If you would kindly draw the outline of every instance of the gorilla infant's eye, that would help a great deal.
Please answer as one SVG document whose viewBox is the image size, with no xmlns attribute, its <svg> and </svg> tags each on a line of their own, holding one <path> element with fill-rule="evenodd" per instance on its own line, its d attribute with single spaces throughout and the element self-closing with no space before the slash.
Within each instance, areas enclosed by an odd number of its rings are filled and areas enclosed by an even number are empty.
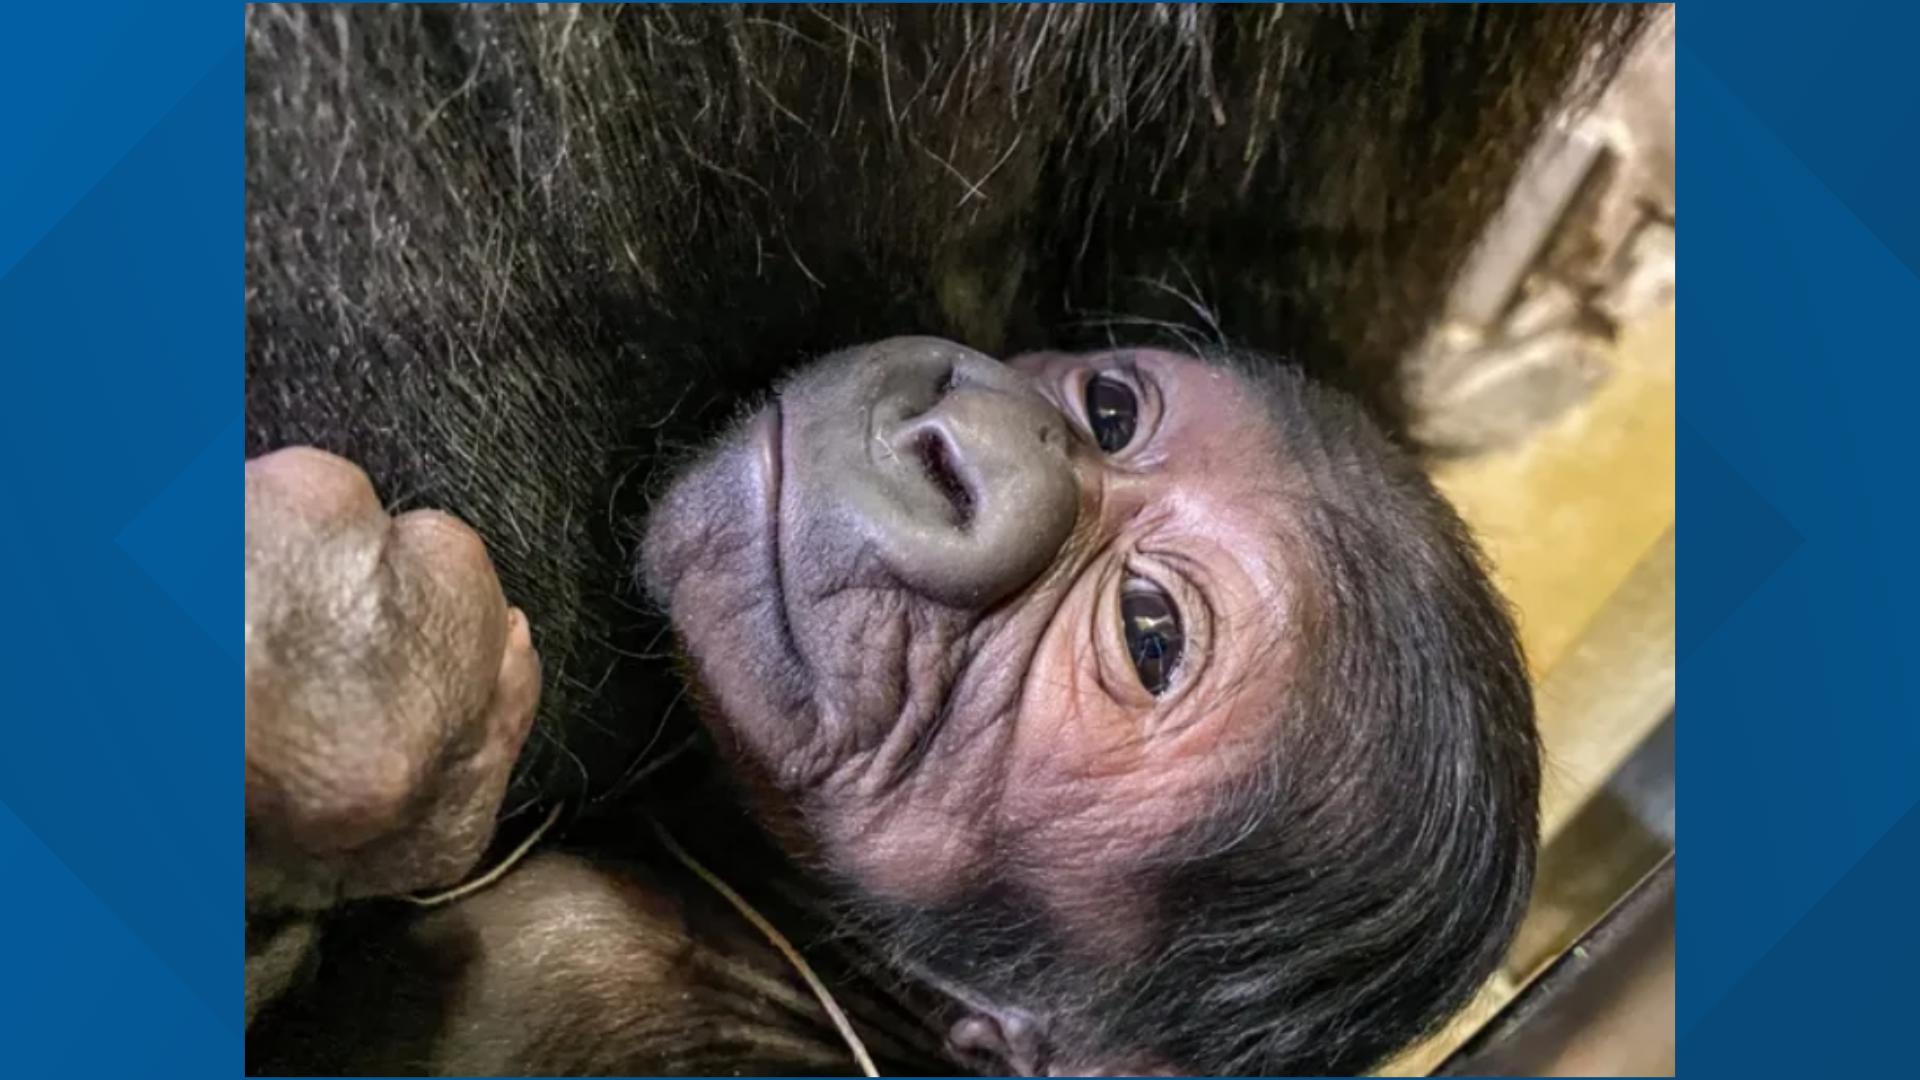
<svg viewBox="0 0 1920 1080">
<path fill-rule="evenodd" d="M 1127 648 L 1143 687 L 1156 696 L 1165 691 L 1180 660 L 1184 644 L 1184 635 L 1177 612 L 1170 598 L 1156 587 L 1144 582 L 1130 586 L 1122 597 L 1122 619 Z"/>
<path fill-rule="evenodd" d="M 1103 376 L 1096 376 L 1088 381 L 1085 392 L 1085 405 L 1089 426 L 1101 451 L 1111 454 L 1124 448 L 1133 440 L 1138 414 L 1138 404 L 1134 392 L 1122 382 Z"/>
</svg>

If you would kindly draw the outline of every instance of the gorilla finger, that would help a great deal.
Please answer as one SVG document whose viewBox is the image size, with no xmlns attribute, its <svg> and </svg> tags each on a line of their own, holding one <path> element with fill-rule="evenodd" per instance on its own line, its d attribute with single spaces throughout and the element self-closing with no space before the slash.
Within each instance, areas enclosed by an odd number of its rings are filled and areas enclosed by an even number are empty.
<svg viewBox="0 0 1920 1080">
<path fill-rule="evenodd" d="M 496 685 L 508 635 L 508 605 L 484 543 L 475 531 L 452 515 L 421 509 L 395 518 L 383 558 L 406 639 L 394 643 L 414 686 L 402 691 L 409 707 L 430 714 L 442 740 L 476 744 L 480 736 L 479 724 Z M 428 701 L 412 701 L 412 692 L 429 695 Z"/>
<path fill-rule="evenodd" d="M 469 875 L 486 849 L 518 755 L 530 730 L 539 699 L 541 665 L 524 615 L 516 608 L 507 614 L 506 647 L 498 665 L 496 686 L 486 708 L 479 749 L 467 757 L 447 760 L 435 777 L 422 815 L 405 830 L 382 840 L 356 856 L 354 868 L 342 892 L 349 897 L 384 896 L 449 886 Z"/>
</svg>

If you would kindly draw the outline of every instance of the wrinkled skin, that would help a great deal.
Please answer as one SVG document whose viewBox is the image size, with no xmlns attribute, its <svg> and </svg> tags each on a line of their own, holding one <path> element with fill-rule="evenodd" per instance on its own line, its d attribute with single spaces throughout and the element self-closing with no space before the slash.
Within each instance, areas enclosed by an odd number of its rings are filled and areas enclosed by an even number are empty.
<svg viewBox="0 0 1920 1080">
<path fill-rule="evenodd" d="M 1027 356 L 1005 366 L 964 347 L 934 339 L 895 339 L 851 351 L 806 372 L 682 480 L 655 515 L 646 545 L 651 578 L 716 705 L 710 715 L 768 778 L 830 865 L 851 869 L 863 887 L 897 901 L 939 902 L 982 874 L 989 857 L 1048 869 L 1032 883 L 1068 911 L 1111 905 L 1130 860 L 1173 835 L 1271 734 L 1272 707 L 1286 686 L 1291 585 L 1283 460 L 1265 415 L 1224 368 L 1157 351 Z M 1118 607 L 1124 586 L 1145 577 L 1164 589 L 1181 612 L 1188 643 L 1172 684 L 1157 698 L 1142 687 L 1125 650 Z M 1095 445 L 1081 403 L 1093 374 L 1127 379 L 1139 398 L 1138 432 L 1113 455 Z M 966 491 L 955 497 L 918 447 L 931 437 Z"/>
</svg>

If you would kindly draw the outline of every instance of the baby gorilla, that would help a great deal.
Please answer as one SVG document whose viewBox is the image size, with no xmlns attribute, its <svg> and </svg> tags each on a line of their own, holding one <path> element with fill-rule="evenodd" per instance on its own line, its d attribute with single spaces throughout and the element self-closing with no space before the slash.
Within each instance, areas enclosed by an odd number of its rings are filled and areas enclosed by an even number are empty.
<svg viewBox="0 0 1920 1080">
<path fill-rule="evenodd" d="M 1534 857 L 1538 762 L 1528 678 L 1511 625 L 1459 520 L 1416 468 L 1350 404 L 1277 365 L 1149 351 L 1030 355 L 1004 365 L 950 342 L 915 337 L 855 348 L 806 371 L 677 480 L 653 513 L 645 539 L 645 581 L 672 618 L 716 731 L 763 825 L 830 886 L 849 926 L 900 972 L 942 989 L 964 1008 L 950 1030 L 956 1049 L 1025 1073 L 1344 1074 L 1366 1069 L 1455 1011 L 1498 962 L 1527 898 Z"/>
<path fill-rule="evenodd" d="M 1512 629 L 1460 523 L 1418 470 L 1349 403 L 1275 364 L 1144 350 L 1026 356 L 1005 365 L 949 342 L 915 337 L 852 349 L 803 372 L 674 482 L 655 507 L 644 540 L 645 580 L 676 629 L 711 729 L 757 819 L 825 895 L 800 898 L 846 930 L 879 971 L 937 992 L 926 1014 L 953 1054 L 988 1071 L 1031 1073 L 1339 1074 L 1362 1071 L 1452 1013 L 1496 964 L 1518 920 L 1532 878 L 1538 769 L 1529 687 Z M 316 916 L 340 901 L 451 885 L 480 860 L 540 696 L 541 663 L 476 534 L 453 518 L 422 510 L 389 518 L 364 474 L 338 457 L 292 448 L 247 463 L 247 657 L 248 1019 L 309 970 Z M 356 979 L 355 953 L 338 951 L 314 1040 L 284 1042 L 290 1071 L 309 1072 L 311 1048 L 379 1051 L 450 1072 L 702 1071 L 817 1060 L 804 1017 L 731 1024 L 770 981 L 686 974 L 740 969 L 738 942 L 675 916 L 674 892 L 599 860 L 524 865 L 500 889 L 401 928 L 402 945 L 365 951 L 437 957 Z M 412 996 L 449 1010 L 428 1053 L 382 1027 Z M 367 1023 L 327 1021 L 333 1006 L 370 1009 Z M 256 1065 L 279 1070 L 269 1038 Z"/>
</svg>

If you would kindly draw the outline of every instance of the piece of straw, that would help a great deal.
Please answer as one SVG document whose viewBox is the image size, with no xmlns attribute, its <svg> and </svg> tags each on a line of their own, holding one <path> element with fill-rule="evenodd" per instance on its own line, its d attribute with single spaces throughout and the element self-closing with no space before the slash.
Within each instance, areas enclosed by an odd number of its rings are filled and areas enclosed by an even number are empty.
<svg viewBox="0 0 1920 1080">
<path fill-rule="evenodd" d="M 685 851 L 657 820 L 652 825 L 662 843 L 672 855 L 724 898 L 778 950 L 803 978 L 845 1041 L 865 1076 L 876 1077 L 880 1076 L 872 1059 L 844 1013 L 825 986 L 798 951 L 775 927 L 734 890 Z"/>
<path fill-rule="evenodd" d="M 402 896 L 406 901 L 422 907 L 433 907 L 442 905 L 475 893 L 499 880 L 545 835 L 558 819 L 565 805 L 561 803 L 555 805 L 540 826 L 492 869 L 476 879 L 442 892 L 423 896 Z"/>
</svg>

